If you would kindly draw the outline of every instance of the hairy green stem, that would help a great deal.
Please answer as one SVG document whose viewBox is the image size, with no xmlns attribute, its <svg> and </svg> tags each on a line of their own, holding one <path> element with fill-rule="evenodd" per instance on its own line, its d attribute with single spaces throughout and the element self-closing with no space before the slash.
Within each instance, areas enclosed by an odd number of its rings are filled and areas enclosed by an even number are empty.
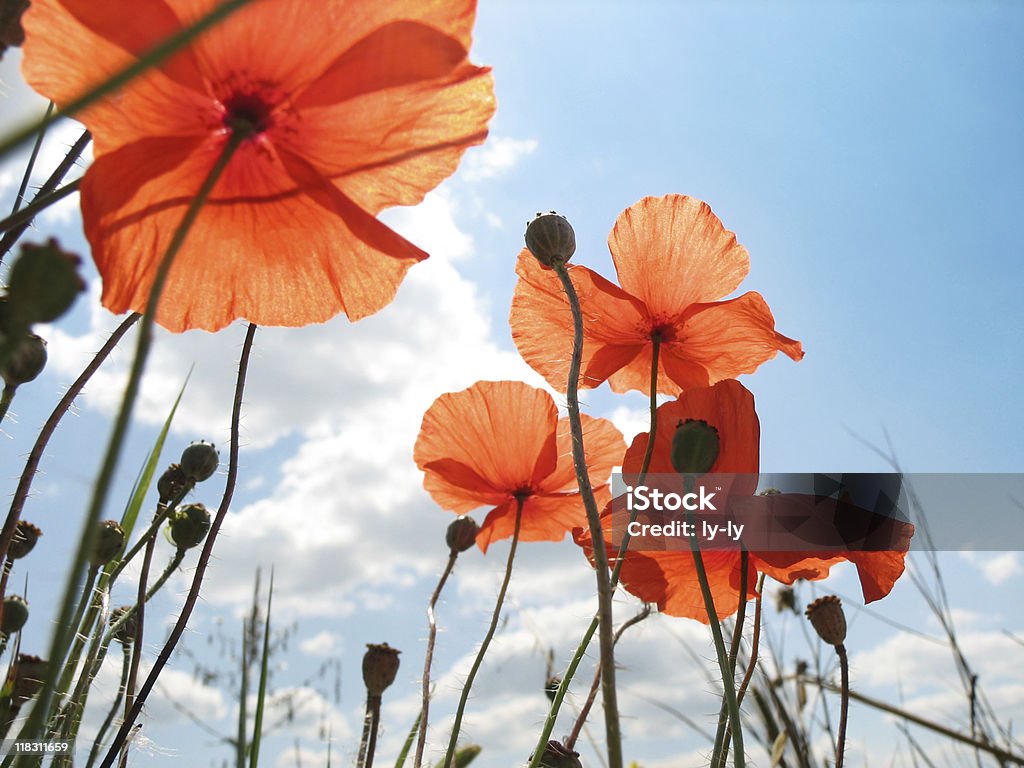
<svg viewBox="0 0 1024 768">
<path fill-rule="evenodd" d="M 452 571 L 459 553 L 457 549 L 452 548 L 445 568 L 428 603 L 427 614 L 429 628 L 422 683 L 422 699 L 421 710 L 418 720 L 418 734 L 414 759 L 414 768 L 421 768 L 426 738 L 429 712 L 430 690 L 430 676 L 434 646 L 436 641 L 437 629 L 434 611 L 439 598 L 448 578 Z"/>
<path fill-rule="evenodd" d="M 498 625 L 505 596 L 510 582 L 520 531 L 524 498 L 516 496 L 516 514 L 514 528 L 503 580 L 496 601 L 489 626 L 463 686 L 444 760 L 441 764 L 442 768 L 454 768 L 453 762 L 456 752 L 456 747 L 464 713 L 470 692 L 476 676 Z"/>
<path fill-rule="evenodd" d="M 121 703 L 125 694 L 130 669 L 131 655 L 131 649 L 127 643 L 122 648 L 122 670 L 117 694 L 100 729 L 94 739 L 87 761 L 86 768 L 92 768 L 102 746 L 103 741 L 120 708 Z"/>
</svg>

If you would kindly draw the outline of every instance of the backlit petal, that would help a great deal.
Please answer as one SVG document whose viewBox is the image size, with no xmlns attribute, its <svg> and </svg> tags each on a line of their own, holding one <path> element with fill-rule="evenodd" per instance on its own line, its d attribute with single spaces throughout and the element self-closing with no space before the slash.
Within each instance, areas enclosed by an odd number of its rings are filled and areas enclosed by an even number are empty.
<svg viewBox="0 0 1024 768">
<path fill-rule="evenodd" d="M 578 493 L 563 494 L 544 494 L 532 496 L 525 500 L 520 530 L 520 541 L 532 542 L 541 541 L 560 541 L 577 526 L 586 526 L 586 513 L 582 498 Z M 490 512 L 482 525 L 477 538 L 477 545 L 485 552 L 491 542 L 512 537 L 514 530 L 516 504 L 514 500 Z M 600 486 L 594 489 L 595 498 L 599 508 L 609 502 L 610 492 L 607 486 Z"/>
<path fill-rule="evenodd" d="M 613 467 L 621 465 L 626 446 L 621 432 L 608 420 L 581 414 L 585 455 L 588 472 L 592 485 L 604 484 L 608 479 Z M 555 471 L 543 480 L 541 489 L 548 492 L 576 490 L 578 486 L 575 473 L 572 452 L 571 432 L 568 418 L 563 418 L 558 423 L 557 439 L 558 463 Z"/>
<path fill-rule="evenodd" d="M 671 320 L 691 304 L 719 299 L 735 290 L 749 272 L 749 259 L 746 249 L 737 244 L 735 235 L 725 228 L 706 203 L 684 195 L 668 195 L 664 197 L 645 197 L 619 215 L 608 241 L 622 288 L 645 303 L 649 313 L 663 321 Z"/>
</svg>

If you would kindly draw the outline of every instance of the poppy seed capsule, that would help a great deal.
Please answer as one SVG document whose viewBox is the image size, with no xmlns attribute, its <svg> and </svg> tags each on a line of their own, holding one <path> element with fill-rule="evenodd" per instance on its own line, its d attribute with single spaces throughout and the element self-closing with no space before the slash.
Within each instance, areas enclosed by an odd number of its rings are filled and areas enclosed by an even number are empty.
<svg viewBox="0 0 1024 768">
<path fill-rule="evenodd" d="M 363 679 L 369 696 L 378 697 L 395 681 L 400 664 L 399 656 L 401 652 L 385 644 L 367 644 L 367 649 L 362 662 Z"/>
<path fill-rule="evenodd" d="M 180 549 L 190 549 L 202 542 L 211 526 L 211 515 L 205 506 L 197 503 L 184 506 L 175 513 L 169 524 L 168 530 L 171 541 Z"/>
<path fill-rule="evenodd" d="M 16 526 L 15 531 L 8 549 L 8 559 L 13 560 L 20 559 L 30 553 L 35 546 L 42 532 L 38 527 L 33 524 L 20 519 Z"/>
<path fill-rule="evenodd" d="M 180 461 L 181 470 L 187 478 L 196 482 L 204 481 L 213 475 L 219 465 L 219 455 L 213 443 L 205 441 L 192 442 L 183 452 Z"/>
<path fill-rule="evenodd" d="M 460 516 L 450 523 L 446 532 L 446 543 L 452 552 L 461 553 L 471 548 L 475 543 L 479 528 L 478 524 L 470 516 Z"/>
<path fill-rule="evenodd" d="M 543 265 L 549 267 L 567 262 L 576 251 L 576 244 L 574 230 L 566 218 L 554 212 L 546 214 L 539 213 L 528 225 L 525 234 L 526 246 L 533 256 Z"/>
<path fill-rule="evenodd" d="M 8 297 L 11 319 L 25 329 L 33 324 L 51 322 L 63 315 L 72 305 L 79 294 L 85 290 L 85 283 L 77 272 L 82 259 L 74 253 L 63 251 L 55 239 L 51 238 L 43 245 L 26 244 L 22 247 L 20 256 L 11 268 L 8 281 Z"/>
<path fill-rule="evenodd" d="M 13 666 L 12 705 L 20 706 L 37 694 L 42 687 L 46 675 L 47 662 L 39 657 L 26 654 L 19 654 Z"/>
<path fill-rule="evenodd" d="M 27 622 L 29 615 L 29 605 L 22 597 L 15 595 L 9 595 L 3 600 L 2 616 L 0 620 L 0 634 L 10 635 L 22 629 Z"/>
<path fill-rule="evenodd" d="M 10 356 L 3 368 L 2 374 L 5 382 L 9 387 L 15 387 L 32 381 L 41 373 L 47 362 L 46 342 L 38 335 L 30 333 L 19 343 Z"/>
<path fill-rule="evenodd" d="M 842 608 L 840 599 L 834 595 L 829 595 L 817 599 L 808 605 L 805 612 L 812 625 L 821 639 L 825 642 L 834 646 L 842 645 L 845 640 L 847 629 L 845 615 Z"/>
<path fill-rule="evenodd" d="M 182 495 L 188 485 L 189 481 L 182 470 L 180 464 L 172 463 L 168 467 L 158 480 L 157 487 L 160 504 L 167 504 Z"/>
<path fill-rule="evenodd" d="M 109 620 L 111 627 L 116 627 L 113 633 L 113 637 L 123 645 L 128 645 L 134 642 L 137 632 L 137 614 L 134 610 L 134 606 L 125 605 L 119 607 L 112 612 Z M 118 622 L 121 622 L 123 617 L 130 612 L 132 613 L 118 626 Z"/>
<path fill-rule="evenodd" d="M 116 521 L 108 520 L 100 522 L 89 561 L 95 568 L 105 565 L 118 555 L 124 546 L 125 534 L 122 528 Z"/>
<path fill-rule="evenodd" d="M 703 475 L 713 467 L 719 455 L 720 449 L 720 440 L 718 431 L 703 420 L 688 419 L 678 425 L 672 440 L 671 455 L 671 462 L 676 471 L 682 474 Z"/>
<path fill-rule="evenodd" d="M 579 753 L 568 748 L 558 741 L 553 740 L 549 740 L 541 759 L 540 764 L 541 768 L 582 768 L 582 763 L 579 758 Z"/>
</svg>

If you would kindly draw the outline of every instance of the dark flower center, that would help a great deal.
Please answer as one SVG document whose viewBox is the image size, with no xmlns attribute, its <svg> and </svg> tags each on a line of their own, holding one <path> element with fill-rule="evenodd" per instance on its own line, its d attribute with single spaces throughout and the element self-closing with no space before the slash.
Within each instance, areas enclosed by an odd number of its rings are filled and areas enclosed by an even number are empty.
<svg viewBox="0 0 1024 768">
<path fill-rule="evenodd" d="M 524 485 L 516 489 L 512 494 L 513 497 L 519 500 L 524 501 L 535 492 L 531 487 Z"/>
<path fill-rule="evenodd" d="M 652 341 L 667 342 L 671 342 L 676 340 L 676 328 L 670 323 L 661 323 L 650 329 L 649 336 Z"/>
<path fill-rule="evenodd" d="M 272 108 L 261 94 L 250 92 L 235 92 L 223 101 L 225 112 L 223 119 L 223 123 L 229 130 L 247 137 L 255 136 L 268 130 L 272 123 Z"/>
</svg>

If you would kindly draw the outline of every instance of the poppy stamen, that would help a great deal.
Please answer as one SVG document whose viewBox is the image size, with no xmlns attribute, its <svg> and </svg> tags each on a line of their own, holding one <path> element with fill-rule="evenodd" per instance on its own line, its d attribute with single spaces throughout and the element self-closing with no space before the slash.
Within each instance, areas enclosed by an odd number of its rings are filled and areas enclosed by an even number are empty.
<svg viewBox="0 0 1024 768">
<path fill-rule="evenodd" d="M 271 127 L 272 121 L 272 107 L 261 94 L 249 92 L 236 92 L 223 101 L 223 105 L 225 112 L 222 120 L 225 127 L 233 133 L 240 134 L 246 137 L 253 137 L 263 133 Z"/>
</svg>

